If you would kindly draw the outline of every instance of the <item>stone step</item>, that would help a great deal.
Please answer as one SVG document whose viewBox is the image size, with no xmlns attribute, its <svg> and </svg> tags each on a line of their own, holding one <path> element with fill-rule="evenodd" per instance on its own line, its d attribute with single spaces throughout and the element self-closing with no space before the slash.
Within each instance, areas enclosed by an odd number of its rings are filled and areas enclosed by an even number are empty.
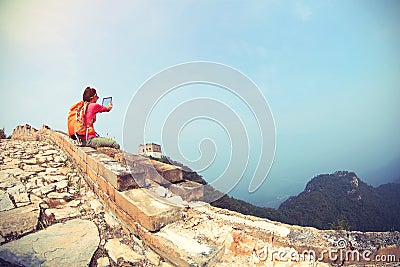
<svg viewBox="0 0 400 267">
<path fill-rule="evenodd" d="M 151 163 L 160 175 L 167 181 L 171 183 L 182 181 L 183 179 L 182 169 L 179 167 L 173 165 L 167 164 L 154 160 L 150 160 Z"/>
<path fill-rule="evenodd" d="M 147 178 L 148 177 L 159 184 L 164 185 L 181 181 L 183 180 L 182 168 L 173 165 L 167 164 L 141 156 L 130 153 L 123 151 L 111 148 L 98 148 L 97 150 L 102 153 L 107 155 L 113 158 L 117 161 L 129 166 L 129 167 L 133 168 L 137 166 L 140 166 L 145 169 Z"/>
<path fill-rule="evenodd" d="M 152 232 L 160 230 L 164 226 L 182 218 L 182 207 L 172 205 L 163 199 L 146 189 L 138 188 L 140 189 L 133 189 L 122 192 L 116 192 L 115 197 L 115 203 L 134 220 L 147 230 Z"/>
<path fill-rule="evenodd" d="M 140 177 L 134 174 L 135 180 L 139 179 L 141 184 L 143 184 L 141 178 L 151 180 L 150 183 L 155 182 L 168 188 L 172 193 L 181 196 L 185 201 L 200 200 L 203 196 L 203 185 L 192 181 L 184 180 L 182 169 L 178 167 L 153 160 L 147 158 L 142 156 L 136 155 L 111 148 L 98 148 L 97 151 L 107 155 L 124 164 L 126 164 L 133 170 L 144 170 L 145 174 Z"/>
<path fill-rule="evenodd" d="M 183 200 L 189 201 L 198 200 L 202 198 L 203 197 L 204 185 L 191 181 L 185 180 L 174 184 L 171 184 L 168 188 L 172 193 L 181 196 Z"/>
</svg>

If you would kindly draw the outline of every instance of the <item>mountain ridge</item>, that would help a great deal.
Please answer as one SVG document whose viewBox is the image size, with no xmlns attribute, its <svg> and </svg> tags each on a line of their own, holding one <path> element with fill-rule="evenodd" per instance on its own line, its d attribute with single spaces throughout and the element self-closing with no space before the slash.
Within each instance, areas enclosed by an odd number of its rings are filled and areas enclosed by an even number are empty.
<svg viewBox="0 0 400 267">
<path fill-rule="evenodd" d="M 333 228 L 348 228 L 353 230 L 370 231 L 377 231 L 400 230 L 400 215 L 396 212 L 400 206 L 400 184 L 384 184 L 377 187 L 373 187 L 367 184 L 357 177 L 354 172 L 342 171 L 338 171 L 332 174 L 324 174 L 316 176 L 308 182 L 304 191 L 294 197 L 291 197 L 280 205 L 278 209 L 287 215 L 285 219 L 286 222 L 305 226 L 312 226 L 323 229 Z"/>
</svg>

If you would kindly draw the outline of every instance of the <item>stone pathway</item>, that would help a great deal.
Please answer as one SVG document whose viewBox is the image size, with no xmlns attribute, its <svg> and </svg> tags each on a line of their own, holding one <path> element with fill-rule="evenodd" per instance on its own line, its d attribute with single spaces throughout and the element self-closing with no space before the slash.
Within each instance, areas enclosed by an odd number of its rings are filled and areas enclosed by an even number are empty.
<svg viewBox="0 0 400 267">
<path fill-rule="evenodd" d="M 63 151 L 53 144 L 38 141 L 0 140 L 0 265 L 13 266 L 131 266 L 152 266 L 160 264 L 160 258 L 147 249 L 137 240 L 125 231 L 113 215 L 105 211 L 103 206 L 97 199 L 94 193 L 89 190 L 83 178 L 74 168 Z"/>
</svg>

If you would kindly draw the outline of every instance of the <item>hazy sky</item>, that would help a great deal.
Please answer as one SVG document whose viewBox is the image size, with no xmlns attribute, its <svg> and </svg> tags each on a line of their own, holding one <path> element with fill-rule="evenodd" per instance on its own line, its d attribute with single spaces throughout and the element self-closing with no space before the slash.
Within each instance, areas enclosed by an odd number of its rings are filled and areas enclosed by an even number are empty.
<svg viewBox="0 0 400 267">
<path fill-rule="evenodd" d="M 276 206 L 278 201 L 303 190 L 307 181 L 317 174 L 348 170 L 356 172 L 361 179 L 373 185 L 397 179 L 400 175 L 400 1 L 343 1 L 101 1 L 10 1 L 0 0 L 0 70 L 1 114 L 0 125 L 9 135 L 15 126 L 27 123 L 39 129 L 43 123 L 54 129 L 66 131 L 66 115 L 71 104 L 80 100 L 85 86 L 97 88 L 99 96 L 113 96 L 114 108 L 111 113 L 98 115 L 96 130 L 102 135 L 113 137 L 122 143 L 125 114 L 135 93 L 145 81 L 162 70 L 181 63 L 195 61 L 210 61 L 230 66 L 244 74 L 258 86 L 268 103 L 275 121 L 276 143 L 275 159 L 266 181 L 254 194 L 247 193 L 251 174 L 247 173 L 231 194 L 258 205 Z M 183 128 L 180 147 L 189 159 L 198 157 L 198 142 L 208 135 L 221 143 L 216 155 L 215 164 L 202 173 L 209 181 L 229 163 L 229 136 L 220 125 L 199 120 Z M 211 97 L 229 105 L 245 119 L 248 111 L 234 96 L 214 86 L 206 85 L 191 85 L 177 90 L 165 98 L 153 114 L 153 123 L 164 120 L 168 110 L 196 97 Z M 148 141 L 161 142 L 161 137 L 154 133 Z M 255 166 L 257 162 L 253 155 L 248 166 Z M 252 139 L 252 123 L 246 125 Z M 257 142 L 249 139 L 250 146 L 257 146 Z M 134 153 L 137 148 L 125 147 Z M 254 156 L 261 151 L 255 150 Z"/>
</svg>

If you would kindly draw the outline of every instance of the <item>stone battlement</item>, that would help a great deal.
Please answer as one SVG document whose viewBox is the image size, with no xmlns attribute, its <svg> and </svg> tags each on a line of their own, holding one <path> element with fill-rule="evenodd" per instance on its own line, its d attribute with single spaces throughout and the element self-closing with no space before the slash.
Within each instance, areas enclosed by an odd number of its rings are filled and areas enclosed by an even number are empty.
<svg viewBox="0 0 400 267">
<path fill-rule="evenodd" d="M 126 229 L 132 234 L 132 238 L 138 238 L 164 261 L 177 266 L 306 266 L 318 262 L 319 266 L 362 264 L 370 264 L 372 259 L 385 254 L 395 255 L 397 262 L 400 258 L 400 236 L 399 232 L 387 233 L 367 233 L 340 231 L 324 231 L 313 228 L 289 225 L 214 207 L 199 201 L 202 195 L 202 185 L 189 181 L 183 181 L 182 170 L 178 167 L 153 161 L 124 151 L 104 148 L 96 150 L 91 148 L 76 146 L 68 136 L 60 132 L 54 131 L 45 126 L 38 130 L 26 125 L 19 126 L 14 130 L 12 138 L 22 140 L 50 140 L 63 150 L 73 162 L 84 178 L 88 186 L 109 211 L 119 218 Z M 338 254 L 336 258 L 328 253 L 334 250 L 344 252 L 351 251 L 353 256 L 356 250 L 361 256 L 365 251 L 368 257 L 360 257 L 356 259 Z M 299 257 L 305 253 L 312 258 L 303 259 Z M 386 262 L 393 263 L 393 257 Z"/>
</svg>

